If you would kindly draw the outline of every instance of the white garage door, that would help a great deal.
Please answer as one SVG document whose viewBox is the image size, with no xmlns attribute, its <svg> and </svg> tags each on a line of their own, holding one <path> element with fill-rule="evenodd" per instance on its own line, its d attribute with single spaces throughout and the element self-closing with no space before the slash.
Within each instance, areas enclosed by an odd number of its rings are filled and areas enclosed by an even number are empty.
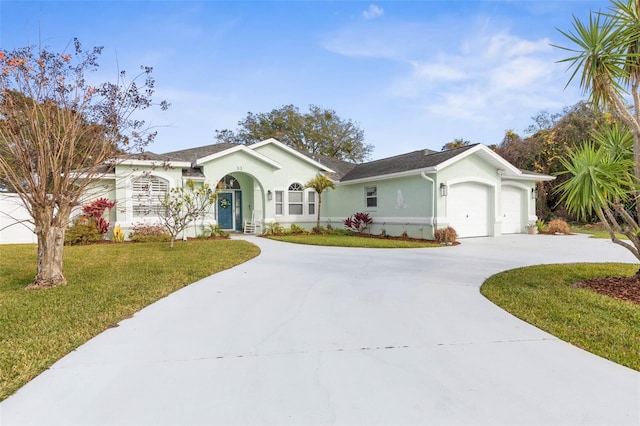
<svg viewBox="0 0 640 426">
<path fill-rule="evenodd" d="M 489 227 L 490 197 L 489 187 L 481 184 L 468 182 L 459 184 L 452 185 L 449 189 L 447 212 L 450 224 L 456 231 L 459 237 L 466 237 L 487 236 L 490 234 Z"/>
<path fill-rule="evenodd" d="M 523 219 L 524 207 L 523 198 L 524 191 L 518 188 L 507 186 L 502 186 L 502 210 L 503 214 L 502 225 L 502 233 L 507 234 L 520 233 L 524 233 L 524 223 Z"/>
</svg>

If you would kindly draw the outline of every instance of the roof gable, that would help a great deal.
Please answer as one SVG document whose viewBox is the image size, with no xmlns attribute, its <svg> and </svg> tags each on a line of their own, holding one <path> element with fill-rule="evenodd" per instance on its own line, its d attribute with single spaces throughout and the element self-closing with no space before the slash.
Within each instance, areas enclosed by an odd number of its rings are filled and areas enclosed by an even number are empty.
<svg viewBox="0 0 640 426">
<path fill-rule="evenodd" d="M 199 166 L 203 164 L 238 152 L 242 152 L 257 159 L 261 161 L 269 164 L 273 167 L 277 169 L 281 169 L 282 167 L 279 163 L 262 154 L 251 149 L 244 145 L 233 145 L 233 147 L 223 150 L 217 152 L 207 156 L 203 158 L 199 158 L 195 163 L 196 166 Z"/>
<path fill-rule="evenodd" d="M 248 146 L 251 149 L 256 149 L 266 145 L 273 145 L 290 154 L 310 164 L 319 169 L 324 170 L 328 173 L 335 173 L 335 171 L 323 164 L 319 162 L 312 158 L 308 155 L 301 153 L 294 149 L 284 144 L 273 138 L 270 138 L 265 140 Z"/>
<path fill-rule="evenodd" d="M 501 171 L 503 176 L 516 178 L 542 180 L 553 179 L 546 175 L 535 175 L 521 171 L 489 148 L 481 144 L 474 144 L 444 151 L 420 150 L 357 165 L 343 176 L 340 182 L 350 182 L 365 179 L 371 179 L 423 172 L 438 172 L 472 155 L 477 155 L 484 161 Z"/>
<path fill-rule="evenodd" d="M 503 171 L 503 175 L 508 176 L 517 176 L 521 174 L 521 171 L 492 150 L 481 144 L 469 145 L 469 149 L 456 153 L 456 155 L 451 157 L 435 166 L 436 171 L 439 171 L 471 155 L 476 154 L 485 161 L 498 169 Z"/>
</svg>

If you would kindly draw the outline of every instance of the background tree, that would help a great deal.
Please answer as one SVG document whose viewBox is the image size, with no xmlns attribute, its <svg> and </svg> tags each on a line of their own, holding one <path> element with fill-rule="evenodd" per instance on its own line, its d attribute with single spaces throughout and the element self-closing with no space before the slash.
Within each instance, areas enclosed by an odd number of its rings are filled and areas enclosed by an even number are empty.
<svg viewBox="0 0 640 426">
<path fill-rule="evenodd" d="M 545 174 L 556 175 L 566 170 L 560 159 L 567 157 L 568 151 L 591 139 L 591 133 L 601 124 L 605 122 L 611 122 L 610 117 L 600 111 L 587 102 L 581 102 L 569 107 L 565 107 L 561 113 L 552 114 L 544 110 L 531 117 L 534 123 L 526 129 L 531 134 L 523 138 L 512 130 L 506 130 L 503 140 L 496 149 L 497 153 L 518 168 Z M 556 189 L 568 177 L 562 174 L 553 181 L 538 183 L 537 215 L 547 220 L 554 216 L 558 216 L 566 218 L 569 214 Z"/>
<path fill-rule="evenodd" d="M 444 151 L 471 145 L 471 141 L 465 140 L 461 138 L 457 138 L 452 141 L 445 144 L 441 149 L 441 151 Z"/>
<path fill-rule="evenodd" d="M 162 201 L 162 208 L 159 213 L 160 218 L 163 224 L 171 236 L 170 245 L 170 249 L 174 249 L 174 242 L 177 236 L 186 229 L 188 225 L 199 217 L 208 213 L 211 209 L 217 197 L 214 190 L 206 183 L 202 186 L 196 187 L 192 180 L 187 180 L 185 187 L 180 187 L 172 188 Z"/>
<path fill-rule="evenodd" d="M 128 152 L 141 151 L 155 136 L 141 120 L 136 120 L 132 115 L 135 111 L 151 107 L 154 84 L 151 67 L 142 67 L 139 75 L 127 83 L 125 71 L 120 72 L 115 83 L 90 84 L 87 74 L 97 69 L 101 47 L 85 51 L 78 40 L 74 40 L 72 53 L 60 54 L 31 46 L 9 51 L 0 48 L 0 174 L 5 186 L 19 194 L 32 219 L 38 243 L 38 255 L 36 275 L 29 287 L 48 287 L 66 283 L 62 269 L 62 257 L 65 232 L 72 211 L 94 179 L 107 171 L 106 161 L 112 159 L 115 152 Z M 160 105 L 164 110 L 168 105 L 163 101 Z"/>
<path fill-rule="evenodd" d="M 364 142 L 364 131 L 353 121 L 340 118 L 335 111 L 311 105 L 308 113 L 301 114 L 297 107 L 290 104 L 266 113 L 255 114 L 250 112 L 244 120 L 238 122 L 239 129 L 234 132 L 228 129 L 216 130 L 216 139 L 220 142 L 224 142 L 240 144 L 253 144 L 269 138 L 274 138 L 288 146 L 304 153 L 319 154 L 342 160 L 360 163 L 368 159 L 373 151 L 373 146 Z"/>
<path fill-rule="evenodd" d="M 627 126 L 633 137 L 632 163 L 634 168 L 630 174 L 623 172 L 626 168 L 622 157 L 586 147 L 582 151 L 585 155 L 602 156 L 595 162 L 581 162 L 580 151 L 573 156 L 567 166 L 573 168 L 571 181 L 576 182 L 579 176 L 586 176 L 583 181 L 588 182 L 591 188 L 587 197 L 571 197 L 570 183 L 564 186 L 566 203 L 572 209 L 585 212 L 595 210 L 610 234 L 612 241 L 627 248 L 639 259 L 640 241 L 637 236 L 639 231 L 637 219 L 640 215 L 640 204 L 638 200 L 640 189 L 638 185 L 640 178 L 640 31 L 640 4 L 638 0 L 612 0 L 607 12 L 591 12 L 587 23 L 574 17 L 573 29 L 567 32 L 561 31 L 575 47 L 559 47 L 573 55 L 561 61 L 569 64 L 570 76 L 569 83 L 579 75 L 580 86 L 594 105 L 612 113 L 614 118 Z M 623 244 L 615 235 L 616 229 L 631 237 L 631 244 Z M 631 212 L 624 208 L 630 204 L 634 208 Z M 613 215 L 610 211 L 615 211 L 619 216 L 619 220 Z M 575 184 L 583 190 L 586 186 Z M 614 146 L 621 144 L 612 140 Z M 628 99 L 633 104 L 627 105 Z M 630 203 L 623 202 L 628 198 Z"/>
<path fill-rule="evenodd" d="M 322 192 L 328 188 L 335 189 L 335 185 L 334 182 L 324 175 L 320 174 L 305 183 L 305 187 L 313 189 L 318 195 L 317 219 L 317 223 L 314 229 L 315 232 L 320 232 L 320 221 L 322 198 Z"/>
</svg>

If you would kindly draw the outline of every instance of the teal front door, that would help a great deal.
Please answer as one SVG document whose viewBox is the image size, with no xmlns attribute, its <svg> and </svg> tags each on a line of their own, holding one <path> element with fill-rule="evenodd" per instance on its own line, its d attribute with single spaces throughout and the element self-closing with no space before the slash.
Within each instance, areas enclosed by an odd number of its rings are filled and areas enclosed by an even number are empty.
<svg viewBox="0 0 640 426">
<path fill-rule="evenodd" d="M 234 213 L 233 193 L 219 193 L 217 202 L 218 210 L 218 222 L 220 229 L 229 230 L 234 229 L 234 222 L 233 224 L 234 216 L 233 211 Z"/>
</svg>

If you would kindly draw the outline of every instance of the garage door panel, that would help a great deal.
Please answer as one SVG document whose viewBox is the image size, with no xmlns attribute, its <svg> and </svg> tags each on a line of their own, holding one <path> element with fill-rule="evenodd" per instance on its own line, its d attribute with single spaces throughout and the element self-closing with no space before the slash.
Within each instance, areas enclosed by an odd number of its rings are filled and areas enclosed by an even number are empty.
<svg viewBox="0 0 640 426">
<path fill-rule="evenodd" d="M 448 201 L 448 216 L 450 225 L 455 229 L 459 237 L 467 237 L 486 236 L 490 235 L 489 225 L 490 203 L 490 189 L 488 186 L 471 182 L 457 184 L 450 186 Z"/>
<path fill-rule="evenodd" d="M 524 191 L 519 188 L 507 186 L 502 187 L 502 211 L 503 215 L 502 222 L 502 233 L 506 234 L 521 233 L 524 231 L 524 221 L 523 217 L 524 207 Z"/>
</svg>

